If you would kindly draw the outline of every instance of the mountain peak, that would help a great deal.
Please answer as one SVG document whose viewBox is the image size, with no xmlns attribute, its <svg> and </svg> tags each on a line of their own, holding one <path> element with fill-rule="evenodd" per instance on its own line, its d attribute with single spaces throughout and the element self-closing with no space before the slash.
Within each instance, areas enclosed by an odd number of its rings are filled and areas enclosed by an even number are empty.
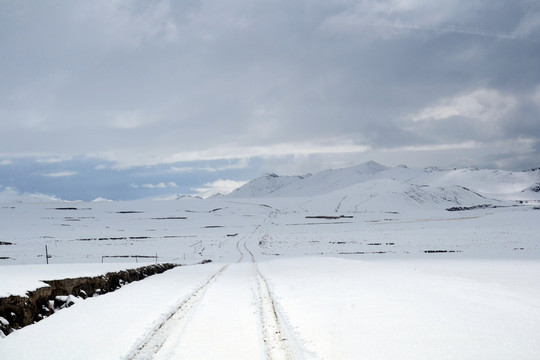
<svg viewBox="0 0 540 360">
<path fill-rule="evenodd" d="M 424 172 L 429 173 L 434 172 L 438 172 L 443 170 L 436 166 L 429 166 L 424 168 Z"/>
<path fill-rule="evenodd" d="M 480 170 L 475 167 L 470 167 L 453 170 L 445 170 L 435 167 L 428 167 L 423 170 L 411 169 L 405 166 L 399 166 L 391 168 L 380 164 L 374 161 L 369 161 L 352 167 L 322 171 L 312 175 L 308 174 L 301 176 L 279 176 L 274 173 L 264 174 L 231 193 L 226 197 L 303 197 L 318 196 L 338 191 L 345 193 L 358 191 L 358 184 L 378 182 L 382 185 L 386 180 L 409 185 L 420 186 L 430 186 L 434 189 L 443 188 L 457 185 L 481 194 L 501 194 L 508 198 L 514 194 L 519 197 L 539 198 L 540 190 L 540 171 L 523 172 L 517 173 L 493 170 Z"/>
<path fill-rule="evenodd" d="M 359 172 L 372 174 L 389 169 L 389 168 L 374 161 L 370 161 L 354 166 L 353 168 Z"/>
</svg>

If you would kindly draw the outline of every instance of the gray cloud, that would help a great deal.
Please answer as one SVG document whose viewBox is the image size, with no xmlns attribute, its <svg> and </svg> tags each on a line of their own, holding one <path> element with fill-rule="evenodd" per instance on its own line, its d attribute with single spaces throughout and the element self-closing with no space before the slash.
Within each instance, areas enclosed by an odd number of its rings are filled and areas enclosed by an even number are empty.
<svg viewBox="0 0 540 360">
<path fill-rule="evenodd" d="M 514 166 L 505 158 L 519 157 L 521 166 L 534 167 L 540 154 L 538 149 L 540 104 L 540 10 L 535 1 L 453 1 L 435 2 L 426 0 L 300 1 L 247 2 L 238 0 L 225 2 L 193 1 L 106 1 L 34 2 L 2 3 L 0 41 L 5 55 L 0 60 L 0 153 L 5 160 L 19 156 L 39 154 L 109 160 L 121 167 L 142 166 L 201 160 L 262 158 L 266 167 L 315 171 L 325 167 L 373 159 L 393 164 L 445 165 L 468 160 L 478 166 Z"/>
</svg>

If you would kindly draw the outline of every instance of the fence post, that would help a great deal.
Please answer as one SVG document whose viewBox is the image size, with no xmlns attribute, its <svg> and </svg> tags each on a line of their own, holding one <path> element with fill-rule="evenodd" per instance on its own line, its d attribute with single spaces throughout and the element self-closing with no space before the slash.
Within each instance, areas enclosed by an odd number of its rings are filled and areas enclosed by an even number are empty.
<svg viewBox="0 0 540 360">
<path fill-rule="evenodd" d="M 48 260 L 49 258 L 47 245 L 45 245 L 46 259 L 46 264 L 49 264 L 49 260 Z"/>
</svg>

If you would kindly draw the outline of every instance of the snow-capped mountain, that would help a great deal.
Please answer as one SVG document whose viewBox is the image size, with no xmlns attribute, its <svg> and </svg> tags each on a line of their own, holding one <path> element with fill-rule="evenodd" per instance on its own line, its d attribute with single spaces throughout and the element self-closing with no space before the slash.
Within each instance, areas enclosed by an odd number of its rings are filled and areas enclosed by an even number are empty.
<svg viewBox="0 0 540 360">
<path fill-rule="evenodd" d="M 20 193 L 17 189 L 10 187 L 4 187 L 0 184 L 0 203 L 21 203 L 26 202 L 26 203 L 49 202 L 61 202 L 62 200 L 57 198 L 53 196 L 48 195 L 39 193 Z"/>
<path fill-rule="evenodd" d="M 311 212 L 323 209 L 337 213 L 354 213 L 367 211 L 392 212 L 405 212 L 413 209 L 430 211 L 437 209 L 468 208 L 487 205 L 494 206 L 509 205 L 508 203 L 495 199 L 487 198 L 466 188 L 458 186 L 434 187 L 427 185 L 418 185 L 406 183 L 398 180 L 386 179 L 380 179 L 357 183 L 345 188 L 321 195 L 307 198 L 303 201 L 293 201 L 292 204 L 297 203 L 300 210 Z"/>
<path fill-rule="evenodd" d="M 372 179 L 374 175 L 389 168 L 375 162 L 372 161 L 353 167 L 341 169 L 331 169 L 320 172 L 313 175 L 309 174 L 302 176 L 279 176 L 275 174 L 265 174 L 249 182 L 243 186 L 229 194 L 228 197 L 293 197 L 314 196 L 327 193 L 347 187 L 354 184 Z"/>
<path fill-rule="evenodd" d="M 391 168 L 371 161 L 349 168 L 326 170 L 312 175 L 298 176 L 279 176 L 275 174 L 266 174 L 253 180 L 226 196 L 233 198 L 262 197 L 317 197 L 329 194 L 336 198 L 366 196 L 373 199 L 383 194 L 416 194 L 417 203 L 432 202 L 458 205 L 488 203 L 498 200 L 540 200 L 539 192 L 532 191 L 540 181 L 540 171 L 530 171 L 516 172 L 470 168 L 447 170 L 431 167 L 421 170 L 409 168 L 403 165 Z M 377 196 L 373 195 L 373 189 L 377 189 Z"/>
<path fill-rule="evenodd" d="M 235 190 L 227 196 L 232 197 L 246 198 L 249 197 L 273 196 L 276 194 L 281 194 L 280 189 L 288 189 L 296 183 L 310 177 L 311 173 L 303 176 L 279 176 L 273 173 L 267 173 L 251 181 L 245 185 Z"/>
<path fill-rule="evenodd" d="M 536 171 L 530 171 L 514 172 L 499 170 L 495 170 L 470 168 L 439 171 L 428 173 L 423 173 L 412 179 L 409 182 L 418 184 L 423 183 L 435 186 L 439 186 L 458 185 L 463 186 L 487 196 L 497 197 L 511 199 L 524 199 L 522 191 L 532 186 L 540 181 L 540 172 Z"/>
</svg>

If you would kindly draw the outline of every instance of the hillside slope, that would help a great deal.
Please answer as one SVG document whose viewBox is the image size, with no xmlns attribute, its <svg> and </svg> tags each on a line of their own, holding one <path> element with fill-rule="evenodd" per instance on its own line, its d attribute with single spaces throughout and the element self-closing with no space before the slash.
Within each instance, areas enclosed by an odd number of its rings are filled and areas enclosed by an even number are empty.
<svg viewBox="0 0 540 360">
<path fill-rule="evenodd" d="M 446 198 L 449 191 L 456 193 L 457 199 L 462 197 L 471 199 L 471 195 L 465 192 L 476 193 L 476 201 L 483 201 L 482 197 L 492 198 L 504 200 L 540 200 L 540 192 L 531 191 L 540 181 L 540 169 L 518 172 L 470 168 L 447 170 L 430 167 L 423 170 L 412 169 L 402 165 L 392 168 L 371 161 L 349 168 L 326 170 L 312 175 L 298 176 L 279 176 L 275 174 L 267 174 L 255 179 L 226 196 L 232 198 L 287 197 L 309 197 L 318 196 L 344 190 L 343 196 L 350 195 L 374 197 L 370 192 L 373 187 L 373 181 L 382 181 L 377 188 L 378 194 L 387 191 L 394 194 L 400 191 L 404 193 L 419 192 L 424 194 L 420 198 Z M 371 183 L 370 185 L 356 187 L 353 185 Z M 396 183 L 387 182 L 382 180 L 389 180 Z M 454 203 L 461 202 L 455 199 Z M 402 184 L 400 189 L 398 183 Z"/>
</svg>

